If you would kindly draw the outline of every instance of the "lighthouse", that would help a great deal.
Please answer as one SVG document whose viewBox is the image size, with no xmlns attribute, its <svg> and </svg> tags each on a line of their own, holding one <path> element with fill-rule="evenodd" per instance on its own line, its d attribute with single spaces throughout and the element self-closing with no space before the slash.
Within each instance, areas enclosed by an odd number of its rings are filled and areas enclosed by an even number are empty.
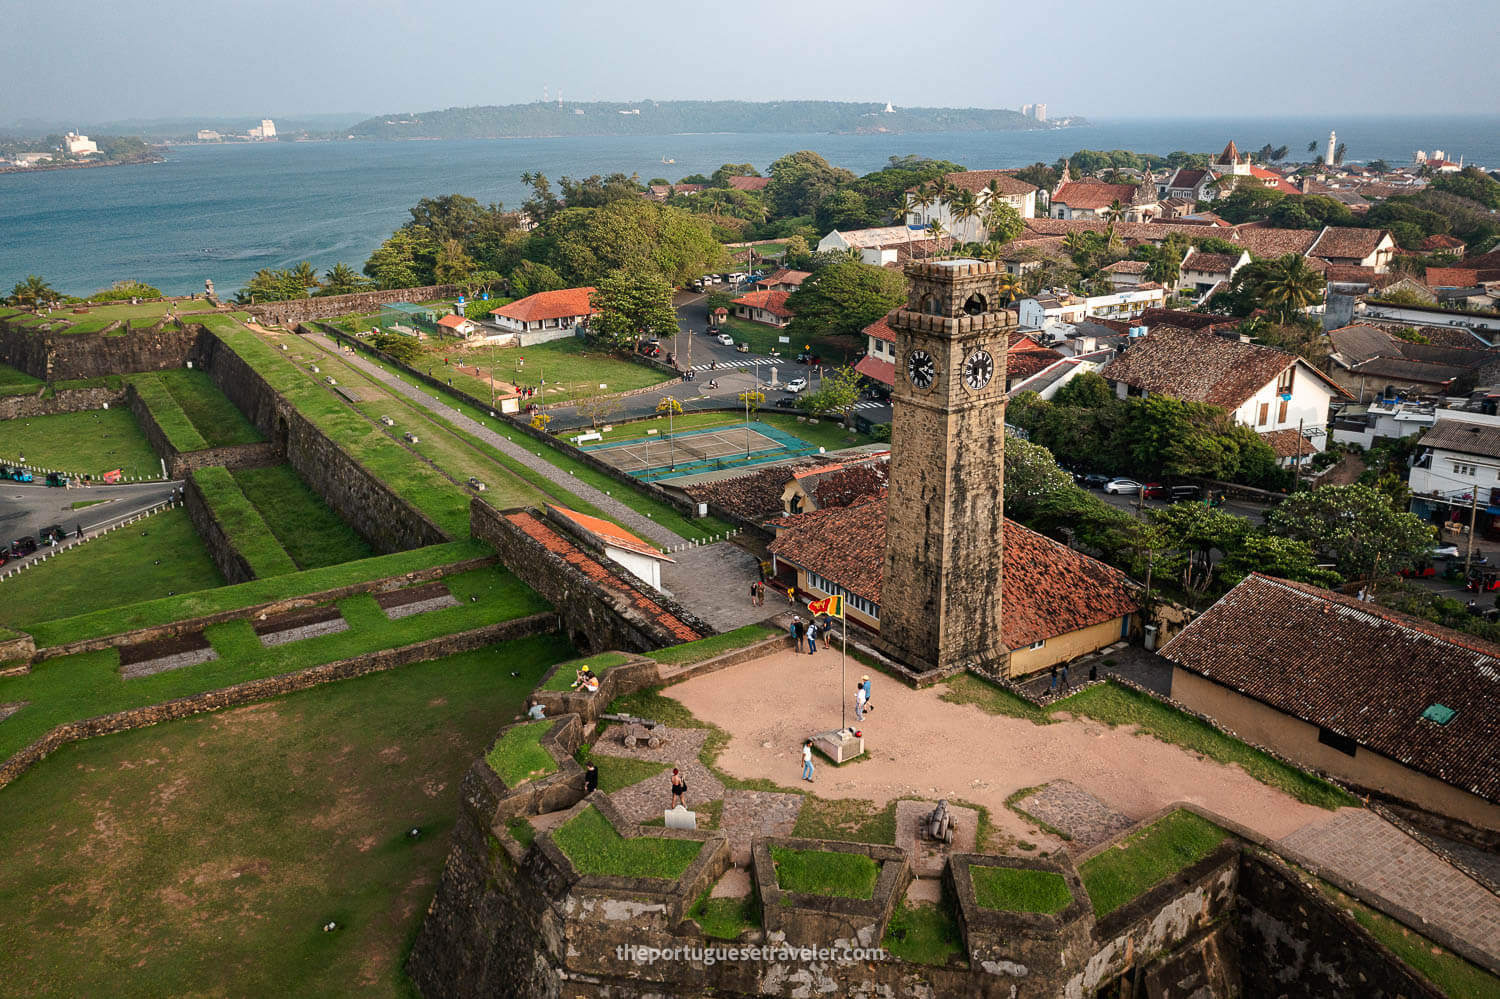
<svg viewBox="0 0 1500 999">
<path fill-rule="evenodd" d="M 1334 164 L 1336 149 L 1336 131 L 1331 130 L 1328 141 L 1326 154 L 1324 160 L 1325 164 L 1332 167 Z"/>
</svg>

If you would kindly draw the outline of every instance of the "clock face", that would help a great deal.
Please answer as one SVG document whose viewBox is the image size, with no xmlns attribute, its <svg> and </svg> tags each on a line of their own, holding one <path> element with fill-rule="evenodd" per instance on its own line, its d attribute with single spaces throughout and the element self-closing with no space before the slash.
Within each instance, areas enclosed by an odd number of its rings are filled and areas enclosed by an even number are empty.
<svg viewBox="0 0 1500 999">
<path fill-rule="evenodd" d="M 913 350 L 908 354 L 907 367 L 908 377 L 913 385 L 920 389 L 926 389 L 932 386 L 935 379 L 935 366 L 931 355 L 923 350 Z"/>
<path fill-rule="evenodd" d="M 989 353 L 983 350 L 977 350 L 966 358 L 963 369 L 963 382 L 971 390 L 978 391 L 984 388 L 990 381 L 994 373 L 994 363 Z"/>
</svg>

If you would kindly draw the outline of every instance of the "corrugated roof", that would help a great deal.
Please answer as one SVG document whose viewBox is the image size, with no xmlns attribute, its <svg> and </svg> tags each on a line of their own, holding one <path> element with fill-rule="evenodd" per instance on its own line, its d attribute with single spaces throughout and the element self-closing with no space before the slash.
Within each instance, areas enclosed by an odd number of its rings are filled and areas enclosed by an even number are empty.
<svg viewBox="0 0 1500 999">
<path fill-rule="evenodd" d="M 1424 446 L 1484 457 L 1500 457 L 1500 427 L 1448 419 L 1439 419 L 1422 437 L 1420 443 Z"/>
</svg>

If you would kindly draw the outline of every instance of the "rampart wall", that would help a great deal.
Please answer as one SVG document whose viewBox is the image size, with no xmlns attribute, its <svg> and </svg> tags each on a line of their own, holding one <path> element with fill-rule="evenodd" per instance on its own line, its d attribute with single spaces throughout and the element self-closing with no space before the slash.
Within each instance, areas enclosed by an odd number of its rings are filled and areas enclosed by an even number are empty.
<svg viewBox="0 0 1500 999">
<path fill-rule="evenodd" d="M 395 302 L 423 302 L 446 298 L 455 298 L 463 292 L 457 285 L 436 285 L 415 288 L 367 291 L 342 295 L 253 304 L 245 308 L 259 322 L 281 325 L 294 325 L 300 322 L 348 314 L 374 311 L 384 305 Z"/>
<path fill-rule="evenodd" d="M 40 388 L 33 394 L 0 397 L 0 421 L 102 409 L 125 404 L 125 390 L 102 387 L 74 389 L 60 389 L 50 393 Z"/>
<path fill-rule="evenodd" d="M 35 377 L 48 381 L 63 381 L 101 377 L 106 375 L 159 370 L 181 367 L 194 356 L 200 327 L 171 321 L 150 329 L 133 329 L 117 336 L 105 332 L 74 334 L 35 330 L 0 320 L 0 361 Z"/>
</svg>

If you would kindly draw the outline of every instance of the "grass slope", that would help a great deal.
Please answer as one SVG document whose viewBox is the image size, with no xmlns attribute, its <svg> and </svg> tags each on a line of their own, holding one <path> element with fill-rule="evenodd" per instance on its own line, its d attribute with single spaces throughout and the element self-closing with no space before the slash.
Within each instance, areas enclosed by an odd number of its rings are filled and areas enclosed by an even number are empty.
<svg viewBox="0 0 1500 999">
<path fill-rule="evenodd" d="M 1209 855 L 1228 835 L 1224 830 L 1191 812 L 1178 810 L 1129 836 L 1119 844 L 1085 861 L 1078 869 L 1097 918 L 1102 917 L 1128 903 L 1158 884 Z"/>
<path fill-rule="evenodd" d="M 176 369 L 158 373 L 159 380 L 210 448 L 258 442 L 263 438 L 254 426 L 217 387 L 207 373 L 200 370 Z"/>
<path fill-rule="evenodd" d="M 161 378 L 159 373 L 152 372 L 134 376 L 131 380 L 140 399 L 144 404 L 172 447 L 181 452 L 190 452 L 205 449 L 210 445 L 193 423 Z"/>
<path fill-rule="evenodd" d="M 509 727 L 495 742 L 485 754 L 485 762 L 508 786 L 514 788 L 534 778 L 557 772 L 557 763 L 539 740 L 554 723 L 550 721 L 534 721 Z"/>
<path fill-rule="evenodd" d="M 0 422 L 0 460 L 17 460 L 24 454 L 26 462 L 34 467 L 55 469 L 74 474 L 98 474 L 118 468 L 128 477 L 161 477 L 161 464 L 128 409 L 114 409 L 49 415 Z"/>
<path fill-rule="evenodd" d="M 888 924 L 882 947 L 903 960 L 930 965 L 945 966 L 954 958 L 965 953 L 960 930 L 946 899 L 942 905 L 922 904 L 910 904 L 904 898 L 898 904 Z"/>
<path fill-rule="evenodd" d="M 39 623 L 64 614 L 84 614 L 183 592 L 221 586 L 224 581 L 182 507 L 164 511 L 64 552 L 0 583 L 0 623 L 30 631 Z"/>
<path fill-rule="evenodd" d="M 257 579 L 294 572 L 299 568 L 281 545 L 260 513 L 245 495 L 229 471 L 218 465 L 195 470 L 191 475 L 210 510 L 231 544 L 247 561 Z"/>
<path fill-rule="evenodd" d="M 49 997 L 92 995 L 346 995 L 395 999 L 414 994 L 400 969 L 446 859 L 463 773 L 551 662 L 574 653 L 557 638 L 538 637 L 350 680 L 258 704 L 67 746 L 0 792 L 0 856 L 0 973 L 10 994 Z M 330 919 L 341 924 L 337 933 L 321 932 Z"/>
<path fill-rule="evenodd" d="M 231 475 L 246 497 L 260 513 L 270 530 L 300 570 L 336 565 L 369 557 L 371 553 L 369 546 L 305 483 L 288 464 L 278 466 L 236 470 Z"/>
<path fill-rule="evenodd" d="M 0 725 L 0 758 L 5 758 L 62 722 L 111 713 L 265 677 L 283 674 L 377 650 L 398 647 L 547 610 L 545 602 L 512 575 L 500 568 L 485 568 L 447 578 L 446 583 L 461 603 L 445 609 L 389 621 L 370 594 L 356 594 L 336 602 L 349 627 L 346 631 L 264 648 L 245 618 L 210 626 L 204 633 L 221 658 L 206 663 L 124 681 L 118 671 L 118 649 L 60 657 L 37 664 L 30 674 L 0 678 L 0 703 L 31 702 Z"/>
</svg>

